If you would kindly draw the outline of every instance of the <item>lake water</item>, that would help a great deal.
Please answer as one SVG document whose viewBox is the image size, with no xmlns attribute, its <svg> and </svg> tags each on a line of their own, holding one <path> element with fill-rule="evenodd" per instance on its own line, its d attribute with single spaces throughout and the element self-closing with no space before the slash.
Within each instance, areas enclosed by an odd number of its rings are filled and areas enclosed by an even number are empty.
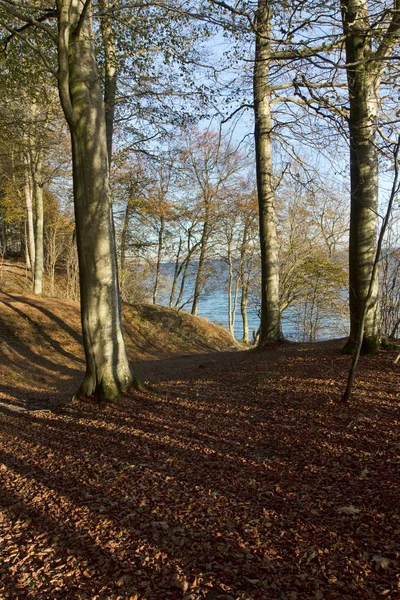
<svg viewBox="0 0 400 600">
<path fill-rule="evenodd" d="M 211 281 L 199 301 L 198 315 L 206 318 L 213 323 L 220 325 L 228 330 L 228 298 L 227 293 L 224 289 L 223 267 Z M 347 336 L 347 322 L 340 318 L 324 315 L 321 319 L 316 336 L 317 341 Z M 283 333 L 285 338 L 294 341 L 303 341 L 303 332 L 298 314 L 294 309 L 290 308 L 284 312 L 282 320 Z M 260 320 L 256 308 L 249 305 L 248 310 L 249 334 L 251 339 L 253 330 L 258 331 Z M 243 335 L 242 321 L 240 311 L 240 299 L 239 297 L 235 323 L 235 339 L 241 339 Z M 191 311 L 191 295 L 193 287 L 193 279 L 189 279 L 183 302 L 188 301 L 183 310 Z M 162 266 L 164 282 L 172 280 L 173 265 L 169 263 Z M 170 286 L 167 284 L 158 299 L 158 303 L 168 305 Z"/>
</svg>

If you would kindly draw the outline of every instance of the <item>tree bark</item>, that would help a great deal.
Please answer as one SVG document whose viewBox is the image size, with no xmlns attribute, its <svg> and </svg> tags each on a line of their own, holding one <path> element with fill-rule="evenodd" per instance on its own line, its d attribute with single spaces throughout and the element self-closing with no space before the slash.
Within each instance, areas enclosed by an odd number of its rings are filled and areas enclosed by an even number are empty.
<svg viewBox="0 0 400 600">
<path fill-rule="evenodd" d="M 269 62 L 271 57 L 270 42 L 270 13 L 269 0 L 259 0 L 256 16 L 256 43 L 253 80 L 254 103 L 256 163 L 261 257 L 261 316 L 260 333 L 258 345 L 261 348 L 269 343 L 278 341 L 282 339 L 279 293 L 279 277 L 278 244 L 276 226 L 275 201 L 275 194 L 272 177 L 272 131 L 269 77 Z"/>
<path fill-rule="evenodd" d="M 44 220 L 43 197 L 43 187 L 36 181 L 34 181 L 35 216 L 35 259 L 34 266 L 33 289 L 34 294 L 41 295 L 43 291 L 43 277 L 44 255 Z"/>
<path fill-rule="evenodd" d="M 195 316 L 197 315 L 199 302 L 201 294 L 204 277 L 203 273 L 204 271 L 204 264 L 206 256 L 209 234 L 209 202 L 210 201 L 206 200 L 206 204 L 204 220 L 203 227 L 200 244 L 200 252 L 194 288 L 193 299 L 191 314 Z"/>
<path fill-rule="evenodd" d="M 165 218 L 161 214 L 160 221 L 160 228 L 158 234 L 158 247 L 156 265 L 156 273 L 155 282 L 153 288 L 153 304 L 156 304 L 161 272 L 161 262 L 163 249 L 164 239 L 165 222 Z"/>
<path fill-rule="evenodd" d="M 378 276 L 377 272 L 371 288 L 371 295 L 364 318 L 362 316 L 369 291 L 377 243 L 378 213 L 378 193 L 379 185 L 377 144 L 376 146 L 377 119 L 380 107 L 380 86 L 381 78 L 386 62 L 398 40 L 398 34 L 400 27 L 399 0 L 395 0 L 395 4 L 392 19 L 384 32 L 379 28 L 378 35 L 381 40 L 380 45 L 373 51 L 371 40 L 375 32 L 370 23 L 367 0 L 343 0 L 342 5 L 342 18 L 343 28 L 346 38 L 346 63 L 350 109 L 349 121 L 351 197 L 349 257 L 350 336 L 344 351 L 353 352 L 364 320 L 361 352 L 366 353 L 376 352 L 380 344 L 380 331 L 378 293 Z"/>
<path fill-rule="evenodd" d="M 348 85 L 350 104 L 349 130 L 350 136 L 350 168 L 351 190 L 349 261 L 350 336 L 347 347 L 348 351 L 353 352 L 361 323 L 361 316 L 370 284 L 377 238 L 378 215 L 378 159 L 376 147 L 376 121 L 379 105 L 379 76 L 366 62 L 371 56 L 371 46 L 366 2 L 362 0 L 344 2 L 343 15 L 343 26 L 346 37 L 346 56 Z M 373 283 L 371 299 L 365 317 L 362 351 L 370 352 L 378 350 L 380 333 L 377 277 Z"/>
<path fill-rule="evenodd" d="M 31 178 L 31 168 L 28 150 L 24 154 L 24 160 L 25 172 L 24 187 L 25 201 L 27 212 L 27 231 L 28 243 L 26 244 L 27 256 L 27 268 L 33 270 L 35 262 L 35 245 L 34 224 L 33 201 L 33 188 Z"/>
<path fill-rule="evenodd" d="M 249 341 L 249 332 L 247 308 L 248 303 L 249 283 L 249 279 L 245 273 L 245 268 L 246 252 L 248 244 L 248 234 L 249 226 L 247 221 L 246 221 L 243 228 L 242 239 L 240 247 L 239 279 L 240 279 L 241 292 L 240 307 L 242 320 L 243 332 L 242 341 L 247 344 Z"/>
<path fill-rule="evenodd" d="M 195 279 L 193 294 L 193 300 L 191 313 L 196 316 L 198 311 L 201 292 L 203 281 L 204 262 L 206 258 L 207 245 L 208 239 L 209 226 L 208 217 L 208 211 L 206 207 L 206 214 L 204 218 L 203 230 L 201 236 L 200 248 L 199 263 L 197 266 L 196 281 Z"/>
<path fill-rule="evenodd" d="M 100 79 L 96 64 L 90 15 L 92 2 L 79 0 L 58 0 L 59 18 L 59 87 L 61 102 L 70 129 L 72 146 L 73 179 L 77 245 L 78 249 L 82 328 L 86 361 L 86 375 L 77 395 L 96 396 L 108 401 L 116 398 L 134 381 L 127 359 L 122 329 L 114 234 L 109 183 L 109 163 L 104 106 Z"/>
<path fill-rule="evenodd" d="M 182 246 L 182 239 L 180 236 L 179 240 L 178 249 L 176 255 L 175 261 L 173 278 L 169 300 L 169 307 L 172 308 L 173 306 L 175 296 L 178 282 L 178 278 L 181 271 L 180 264 L 180 258 Z"/>
</svg>

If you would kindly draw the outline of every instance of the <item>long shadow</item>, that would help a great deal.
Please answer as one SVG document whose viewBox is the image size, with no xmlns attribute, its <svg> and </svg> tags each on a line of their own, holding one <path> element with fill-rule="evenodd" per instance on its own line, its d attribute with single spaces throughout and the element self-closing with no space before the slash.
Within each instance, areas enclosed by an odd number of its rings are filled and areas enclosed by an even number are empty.
<svg viewBox="0 0 400 600">
<path fill-rule="evenodd" d="M 50 370 L 50 371 L 73 375 L 77 370 L 58 363 L 56 363 L 43 356 L 32 351 L 21 339 L 17 338 L 10 332 L 9 335 L 13 337 L 12 345 L 15 352 L 20 355 L 23 359 L 28 360 L 32 363 Z M 7 322 L 0 317 L 0 328 L 4 328 L 4 331 L 9 331 Z M 10 363 L 12 361 L 7 358 L 6 363 Z M 78 360 L 75 356 L 73 360 L 77 361 Z"/>
<path fill-rule="evenodd" d="M 33 299 L 22 296 L 13 295 L 9 293 L 2 291 L 1 293 L 9 298 L 24 304 L 26 304 L 36 309 L 41 312 L 51 320 L 55 322 L 60 328 L 64 330 L 81 346 L 83 345 L 82 335 L 78 333 L 64 321 L 53 312 L 46 308 L 39 302 L 35 302 Z"/>
<path fill-rule="evenodd" d="M 71 353 L 65 350 L 60 343 L 52 338 L 45 330 L 41 325 L 37 323 L 34 319 L 11 303 L 3 300 L 3 304 L 15 312 L 20 316 L 30 323 L 31 326 L 38 331 L 41 337 L 52 347 L 55 352 L 68 359 L 82 363 L 84 362 L 82 359 Z M 31 304 L 31 306 L 36 306 Z"/>
<path fill-rule="evenodd" d="M 70 397 L 77 388 L 81 372 L 76 370 L 76 377 L 64 382 L 63 380 L 62 385 L 58 385 L 57 390 L 39 391 L 36 390 L 29 394 L 24 390 L 19 387 L 14 387 L 10 385 L 0 384 L 0 392 L 5 395 L 5 399 L 0 400 L 0 414 L 16 416 L 16 414 L 21 415 L 25 413 L 33 413 L 39 411 L 54 411 L 58 409 L 60 405 Z"/>
<path fill-rule="evenodd" d="M 85 433 L 86 443 L 76 431 L 77 424 L 50 422 L 42 433 L 41 454 L 59 451 L 61 438 L 70 456 L 61 459 L 54 473 L 5 451 L 2 455 L 3 463 L 22 477 L 53 490 L 62 497 L 67 496 L 78 509 L 86 507 L 92 512 L 86 518 L 104 544 L 109 520 L 114 524 L 114 540 L 122 540 L 125 550 L 144 544 L 168 554 L 170 564 L 178 563 L 188 577 L 206 568 L 207 557 L 222 554 L 228 562 L 233 558 L 241 573 L 216 573 L 217 579 L 226 583 L 247 585 L 246 592 L 251 593 L 251 585 L 242 583 L 246 579 L 273 581 L 280 573 L 288 576 L 288 586 L 299 568 L 308 582 L 316 578 L 314 565 L 306 559 L 313 547 L 312 535 L 297 560 L 292 553 L 285 562 L 265 561 L 262 553 L 267 552 L 279 557 L 287 546 L 297 548 L 293 527 L 300 532 L 322 536 L 336 528 L 328 511 L 326 520 L 309 512 L 313 505 L 307 498 L 312 491 L 334 483 L 317 473 L 306 473 L 304 479 L 305 498 L 292 492 L 288 495 L 272 492 L 271 484 L 281 479 L 277 468 L 270 472 L 259 465 L 233 464 L 230 470 L 222 456 L 217 460 L 199 456 L 199 451 L 177 449 L 166 443 L 153 443 L 147 437 L 142 443 L 132 440 L 132 435 L 100 430 L 96 435 L 79 422 L 80 433 Z M 197 506 L 187 513 L 185 535 L 171 542 L 171 530 L 179 524 L 184 506 L 198 502 Z M 270 539 L 268 525 L 269 519 L 278 519 L 286 533 L 279 539 Z M 132 470 L 122 465 L 122 471 L 114 460 L 124 453 L 127 461 L 143 461 Z M 74 547 L 68 525 L 57 523 L 54 527 L 59 530 L 66 541 Z M 347 500 L 351 498 L 351 482 L 345 480 L 337 482 Z M 80 550 L 83 537 L 79 535 L 76 555 L 92 564 L 94 559 Z M 79 464 L 73 474 L 67 464 L 75 465 L 74 460 L 86 454 L 87 466 Z M 263 541 L 254 545 L 251 529 L 254 522 Z M 340 539 L 332 539 L 332 551 L 342 552 Z M 27 423 L 20 423 L 15 434 L 24 437 Z M 218 532 L 223 539 L 214 536 L 214 514 L 219 518 Z M 196 560 L 187 555 L 187 548 L 199 552 Z M 235 476 L 247 476 L 240 486 L 235 485 Z M 101 544 L 90 539 L 85 542 L 84 548 Z M 178 466 L 167 462 L 168 457 L 180 460 Z M 41 513 L 34 516 L 34 528 L 38 526 Z M 221 504 L 226 516 L 217 511 L 217 502 Z M 281 463 L 279 469 L 287 471 L 289 466 Z M 34 418 L 34 422 L 46 424 L 41 418 Z M 106 458 L 101 451 L 111 449 Z M 39 441 L 31 432 L 32 443 Z M 117 567 L 122 567 L 122 560 L 118 559 Z M 73 439 L 82 441 L 75 446 Z M 181 598 L 178 592 L 172 598 Z M 235 525 L 228 524 L 234 518 Z M 161 598 L 155 594 L 149 598 Z M 96 473 L 103 474 L 101 480 Z M 293 463 L 298 459 L 294 454 Z"/>
<path fill-rule="evenodd" d="M 385 468 L 385 455 L 375 453 L 379 448 L 378 431 L 365 451 L 353 456 L 348 447 L 356 444 L 352 427 L 364 413 L 354 411 L 342 416 L 340 407 L 321 409 L 321 401 L 313 397 L 304 410 L 293 380 L 291 386 L 293 398 L 273 396 L 272 413 L 265 410 L 265 399 L 250 396 L 248 385 L 233 386 L 228 395 L 211 366 L 204 365 L 200 377 L 208 370 L 203 389 L 209 393 L 208 400 L 196 399 L 195 388 L 191 392 L 194 406 L 182 406 L 176 398 L 168 401 L 168 393 L 157 397 L 144 394 L 131 397 L 131 403 L 91 415 L 89 411 L 49 419 L 36 415 L 0 425 L 5 435 L 12 433 L 15 448 L 5 440 L 4 462 L 34 488 L 35 482 L 56 492 L 81 510 L 88 509 L 84 522 L 93 522 L 104 554 L 109 520 L 115 529 L 112 541 L 117 548 L 118 568 L 127 560 L 136 565 L 137 548 L 142 555 L 160 552 L 167 555 L 168 565 L 179 566 L 188 578 L 214 569 L 214 582 L 233 585 L 232 597 L 274 599 L 298 590 L 298 597 L 315 598 L 317 579 L 326 581 L 326 569 L 333 562 L 342 566 L 336 573 L 337 584 L 326 590 L 326 597 L 358 597 L 373 598 L 379 582 L 390 588 L 396 573 L 369 569 L 364 553 L 379 554 L 382 547 L 394 547 L 393 522 L 380 518 L 380 513 L 389 512 L 396 504 L 398 475 Z M 350 558 L 367 565 L 367 570 L 358 569 L 357 576 L 363 580 L 363 590 L 352 596 Z M 145 597 L 153 600 L 182 598 L 182 591 L 164 590 L 155 583 Z M 139 566 L 149 580 L 151 571 L 163 579 L 162 558 Z M 337 507 L 352 504 L 363 506 L 359 517 L 337 516 Z M 28 449 L 38 452 L 39 460 L 51 454 L 56 456 L 50 470 L 36 464 Z M 253 449 L 268 444 L 278 456 L 256 458 Z M 61 533 L 70 541 L 69 526 L 75 532 L 78 526 L 63 524 Z M 184 530 L 174 542 L 171 532 L 180 522 Z M 217 554 L 221 558 L 219 567 L 207 566 Z M 341 519 L 347 519 L 349 532 L 338 524 Z M 372 473 L 363 479 L 360 473 L 367 466 Z M 273 364 L 269 364 L 268 377 L 274 380 Z M 221 567 L 222 562 L 225 568 L 234 565 L 235 570 L 224 572 Z M 326 558 L 318 558 L 320 549 L 327 551 Z M 260 410 L 259 420 L 248 420 Z M 232 410 L 238 423 L 232 428 Z M 373 422 L 365 432 L 373 435 Z M 124 549 L 126 558 L 120 558 L 119 549 Z M 26 461 L 20 456 L 25 444 Z M 94 559 L 89 557 L 89 564 L 95 568 Z M 44 493 L 41 507 L 48 502 Z M 223 376 L 233 379 L 230 370 Z M 204 434 L 213 438 L 205 442 Z M 133 573 L 135 586 L 139 578 Z"/>
</svg>

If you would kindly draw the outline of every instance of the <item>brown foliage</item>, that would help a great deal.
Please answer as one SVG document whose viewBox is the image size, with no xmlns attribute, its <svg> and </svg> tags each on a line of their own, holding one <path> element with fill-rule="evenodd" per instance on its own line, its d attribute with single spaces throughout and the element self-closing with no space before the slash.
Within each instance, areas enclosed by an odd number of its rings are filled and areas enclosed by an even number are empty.
<svg viewBox="0 0 400 600">
<path fill-rule="evenodd" d="M 339 354 L 340 341 L 310 345 L 289 344 L 273 345 L 264 352 L 224 352 L 190 356 L 145 360 L 134 364 L 137 375 L 157 385 L 157 391 L 131 392 L 116 406 L 75 403 L 51 410 L 28 410 L 13 413 L 4 388 L 0 421 L 1 478 L 0 598 L 139 600 L 230 600 L 326 600 L 399 598 L 399 507 L 398 376 L 391 352 L 363 359 L 353 404 L 347 409 L 335 403 L 340 394 L 349 358 Z M 37 389 L 31 394 L 53 399 L 46 376 L 71 378 L 73 373 L 61 370 L 82 368 L 64 353 L 74 354 L 71 332 L 55 328 L 47 333 L 54 341 L 52 359 L 36 369 L 45 379 L 42 384 L 27 353 L 25 379 L 18 370 L 14 386 L 27 401 L 29 387 Z M 13 348 L 11 310 L 26 311 L 29 301 L 14 298 L 12 307 L 2 307 L 9 324 L 9 363 L 5 355 L 1 369 L 13 369 L 24 344 L 34 343 L 27 338 Z M 73 304 L 59 305 L 67 328 L 75 320 Z M 28 316 L 26 335 L 35 331 L 29 319 L 55 307 L 40 307 L 35 298 L 36 307 Z M 41 337 L 44 356 L 49 340 Z"/>
</svg>

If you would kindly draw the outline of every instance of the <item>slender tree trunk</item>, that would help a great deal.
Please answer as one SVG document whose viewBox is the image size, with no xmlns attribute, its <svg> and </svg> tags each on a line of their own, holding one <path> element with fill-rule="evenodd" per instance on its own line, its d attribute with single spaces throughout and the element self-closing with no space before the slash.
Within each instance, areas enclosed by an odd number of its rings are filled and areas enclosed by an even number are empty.
<svg viewBox="0 0 400 600">
<path fill-rule="evenodd" d="M 227 257 L 228 267 L 228 326 L 230 334 L 234 337 L 234 317 L 232 307 L 233 274 L 232 253 L 232 239 L 230 236 L 228 239 Z"/>
<path fill-rule="evenodd" d="M 155 281 L 153 289 L 153 304 L 156 304 L 160 278 L 161 272 L 161 261 L 162 257 L 164 236 L 165 222 L 164 218 L 161 215 L 160 227 L 158 235 L 158 248 L 156 266 L 156 274 Z"/>
<path fill-rule="evenodd" d="M 269 0 L 259 0 L 256 18 L 256 44 L 253 81 L 254 95 L 255 137 L 256 163 L 261 256 L 261 316 L 260 333 L 258 346 L 261 348 L 271 342 L 275 342 L 282 339 L 280 316 L 278 246 L 276 226 L 275 203 L 275 195 L 272 176 L 272 131 L 269 78 L 270 44 L 270 11 Z"/>
<path fill-rule="evenodd" d="M 44 221 L 43 198 L 43 187 L 34 180 L 35 213 L 35 256 L 34 269 L 33 288 L 33 292 L 38 295 L 41 295 L 43 291 L 43 276 L 44 254 Z"/>
<path fill-rule="evenodd" d="M 242 341 L 249 344 L 249 333 L 248 316 L 247 312 L 248 300 L 248 294 L 249 288 L 247 280 L 243 286 L 242 284 L 241 297 L 241 314 L 242 318 L 243 334 Z"/>
<path fill-rule="evenodd" d="M 117 398 L 133 381 L 123 339 L 112 211 L 109 184 L 109 159 L 107 145 L 106 125 L 100 78 L 96 64 L 90 15 L 92 9 L 90 1 L 74 0 L 58 0 L 59 22 L 59 89 L 62 106 L 71 132 L 74 198 L 77 245 L 78 249 L 82 328 L 86 361 L 86 375 L 77 395 L 95 395 L 107 400 Z"/>
<path fill-rule="evenodd" d="M 0 232 L 0 242 L 1 254 L 4 259 L 6 257 L 7 245 L 7 238 L 5 222 L 3 217 L 1 217 Z"/>
<path fill-rule="evenodd" d="M 131 208 L 130 205 L 130 199 L 128 198 L 126 207 L 125 211 L 123 224 L 121 236 L 120 255 L 120 268 L 122 272 L 125 268 L 126 260 L 127 244 L 129 224 Z"/>
<path fill-rule="evenodd" d="M 28 239 L 27 224 L 27 220 L 24 220 L 24 222 L 23 229 L 24 227 L 23 235 L 21 236 L 24 241 L 25 258 L 26 266 L 26 271 L 31 270 L 32 266 L 30 260 L 30 256 L 28 244 Z"/>
<path fill-rule="evenodd" d="M 241 296 L 240 305 L 241 311 L 243 332 L 242 341 L 248 344 L 249 340 L 249 333 L 247 309 L 248 302 L 249 282 L 249 278 L 245 274 L 245 269 L 246 251 L 248 246 L 249 224 L 247 219 L 244 224 L 242 235 L 242 239 L 240 247 L 239 278 L 241 290 Z"/>
<path fill-rule="evenodd" d="M 178 282 L 178 278 L 181 270 L 180 267 L 180 257 L 182 246 L 182 238 L 180 238 L 174 266 L 174 272 L 169 301 L 169 307 L 172 307 L 174 302 L 175 295 Z"/>
<path fill-rule="evenodd" d="M 107 140 L 107 146 L 109 161 L 111 163 L 114 125 L 115 105 L 116 101 L 117 83 L 118 78 L 117 73 L 117 67 L 118 63 L 113 25 L 113 18 L 110 12 L 112 8 L 111 3 L 107 0 L 99 0 L 99 8 L 103 14 L 100 20 L 100 26 L 105 60 L 104 69 L 104 94 L 105 116 Z"/>
<path fill-rule="evenodd" d="M 205 218 L 204 219 L 203 228 L 200 245 L 200 253 L 194 288 L 193 299 L 191 314 L 195 316 L 197 315 L 199 302 L 204 278 L 204 265 L 206 256 L 207 246 L 209 234 L 209 208 L 206 204 Z"/>
<path fill-rule="evenodd" d="M 29 259 L 27 262 L 27 268 L 33 270 L 35 262 L 35 246 L 34 223 L 33 200 L 33 187 L 31 179 L 31 171 L 30 162 L 27 152 L 24 156 L 25 172 L 24 189 L 25 201 L 27 212 L 27 235 L 28 243 L 26 244 L 27 254 L 29 255 Z"/>
</svg>

